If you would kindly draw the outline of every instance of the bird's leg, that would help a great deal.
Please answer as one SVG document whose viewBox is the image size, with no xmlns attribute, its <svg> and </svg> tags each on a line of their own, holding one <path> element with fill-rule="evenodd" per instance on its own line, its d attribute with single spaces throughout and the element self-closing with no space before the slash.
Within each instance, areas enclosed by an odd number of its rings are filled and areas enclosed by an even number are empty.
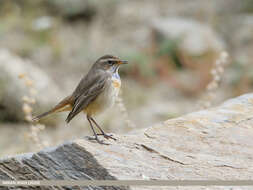
<svg viewBox="0 0 253 190">
<path fill-rule="evenodd" d="M 117 139 L 111 136 L 113 135 L 109 135 L 105 133 L 102 129 L 92 117 L 90 117 L 91 120 L 97 127 L 101 132 L 101 134 L 96 134 L 98 135 L 102 135 L 107 139 L 111 138 L 111 139 L 115 140 Z"/>
<path fill-rule="evenodd" d="M 91 117 L 87 116 L 87 119 L 93 132 L 95 138 L 93 139 L 95 140 L 99 143 L 102 144 L 106 144 L 104 143 L 98 139 L 98 136 L 95 131 L 91 121 L 91 119 L 90 121 Z"/>
</svg>

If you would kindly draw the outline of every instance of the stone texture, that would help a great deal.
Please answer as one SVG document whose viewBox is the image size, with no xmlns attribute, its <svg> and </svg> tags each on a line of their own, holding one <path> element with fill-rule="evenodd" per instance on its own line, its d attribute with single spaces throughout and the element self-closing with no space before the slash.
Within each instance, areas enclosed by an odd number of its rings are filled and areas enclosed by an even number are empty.
<svg viewBox="0 0 253 190">
<path fill-rule="evenodd" d="M 37 92 L 37 94 L 33 96 L 36 98 L 38 105 L 35 107 L 41 109 L 34 112 L 39 112 L 44 111 L 56 104 L 61 96 L 61 91 L 59 88 L 45 72 L 30 62 L 22 59 L 12 54 L 8 51 L 4 49 L 0 49 L 0 120 L 24 120 L 24 115 L 22 111 L 22 96 L 30 96 L 29 91 L 30 89 L 25 86 L 25 82 L 18 78 L 20 74 L 27 74 L 32 81 L 33 87 Z"/>
<path fill-rule="evenodd" d="M 100 4 L 105 4 L 105 2 L 103 2 L 95 0 L 90 1 L 76 0 L 48 0 L 47 3 L 51 9 L 53 7 L 55 12 L 57 12 L 65 18 L 69 19 L 73 21 L 78 20 L 84 20 L 89 21 L 97 14 Z"/>
<path fill-rule="evenodd" d="M 193 19 L 186 18 L 180 17 L 174 17 L 176 18 L 159 19 L 155 19 L 151 25 L 155 38 L 159 43 L 163 43 L 167 41 L 176 41 L 178 44 L 180 50 L 185 52 L 192 56 L 196 56 L 203 55 L 206 53 L 211 51 L 218 52 L 225 48 L 225 43 L 212 28 L 205 24 L 199 22 Z"/>
<path fill-rule="evenodd" d="M 253 56 L 252 57 L 253 40 L 252 36 L 253 30 L 253 14 L 239 14 L 237 15 L 229 18 L 226 23 L 222 26 L 221 27 L 223 34 L 227 39 L 226 40 L 228 41 L 230 49 L 234 52 L 233 56 L 238 65 L 244 66 L 247 65 L 249 68 L 252 64 L 252 60 Z M 242 75 L 245 73 L 238 72 Z"/>
<path fill-rule="evenodd" d="M 253 179 L 253 132 L 252 128 L 253 124 L 253 94 L 248 94 L 229 100 L 217 107 L 189 114 L 175 119 L 169 120 L 143 130 L 126 135 L 114 135 L 118 141 L 108 140 L 108 145 L 101 145 L 83 138 L 72 141 L 54 148 L 46 149 L 37 153 L 20 155 L 15 157 L 0 159 L 0 179 L 126 179 L 148 179 L 193 180 L 220 180 Z M 131 187 L 131 189 L 173 189 L 175 188 L 135 187 Z M 100 187 L 100 189 L 128 189 L 128 187 Z M 225 189 L 217 187 L 208 187 L 208 189 Z M 84 189 L 95 189 L 95 187 L 81 187 Z M 184 187 L 176 189 L 188 189 L 190 188 Z M 197 186 L 195 189 L 204 189 Z M 62 187 L 61 189 L 67 189 L 67 187 Z M 250 189 L 246 187 L 242 189 Z"/>
</svg>

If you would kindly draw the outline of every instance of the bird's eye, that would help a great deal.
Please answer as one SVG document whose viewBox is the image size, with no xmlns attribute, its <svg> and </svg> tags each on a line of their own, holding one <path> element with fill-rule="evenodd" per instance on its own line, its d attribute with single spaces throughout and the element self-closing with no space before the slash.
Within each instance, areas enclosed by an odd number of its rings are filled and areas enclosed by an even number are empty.
<svg viewBox="0 0 253 190">
<path fill-rule="evenodd" d="M 113 65 L 114 62 L 110 60 L 108 60 L 108 64 L 111 65 Z"/>
</svg>

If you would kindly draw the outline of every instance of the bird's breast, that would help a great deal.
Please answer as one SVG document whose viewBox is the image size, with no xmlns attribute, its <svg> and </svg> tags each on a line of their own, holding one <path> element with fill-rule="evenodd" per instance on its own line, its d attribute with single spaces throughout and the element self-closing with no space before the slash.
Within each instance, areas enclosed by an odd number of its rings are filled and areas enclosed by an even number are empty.
<svg viewBox="0 0 253 190">
<path fill-rule="evenodd" d="M 114 102 L 117 97 L 119 93 L 121 85 L 121 80 L 117 78 L 112 77 L 111 80 L 111 86 L 109 87 L 111 92 L 109 93 L 110 95 L 113 99 Z"/>
<path fill-rule="evenodd" d="M 121 82 L 119 78 L 117 78 L 111 77 L 108 81 L 103 92 L 99 95 L 95 101 L 91 103 L 85 111 L 91 115 L 104 111 L 106 109 L 111 107 L 115 102 L 120 90 Z"/>
<path fill-rule="evenodd" d="M 116 88 L 116 89 L 121 87 L 121 82 L 118 80 L 113 80 L 112 83 L 113 87 Z"/>
</svg>

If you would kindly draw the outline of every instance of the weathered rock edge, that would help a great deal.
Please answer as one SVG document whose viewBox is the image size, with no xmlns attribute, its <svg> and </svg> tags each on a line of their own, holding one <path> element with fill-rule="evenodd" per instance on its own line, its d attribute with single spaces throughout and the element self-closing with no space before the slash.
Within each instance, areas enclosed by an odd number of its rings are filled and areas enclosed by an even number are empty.
<svg viewBox="0 0 253 190">
<path fill-rule="evenodd" d="M 86 139 L 79 139 L 66 143 L 55 148 L 46 149 L 36 153 L 26 154 L 0 160 L 0 180 L 18 179 L 22 180 L 31 179 L 139 179 L 170 179 L 174 180 L 183 179 L 194 180 L 221 179 L 225 180 L 242 179 L 253 179 L 253 94 L 247 94 L 230 100 L 217 107 L 189 114 L 175 119 L 169 120 L 130 135 L 115 135 L 118 141 L 108 140 L 109 145 L 101 145 Z M 85 189 L 128 189 L 128 187 L 81 187 Z M 49 187 L 53 189 L 67 189 L 67 187 Z"/>
</svg>

